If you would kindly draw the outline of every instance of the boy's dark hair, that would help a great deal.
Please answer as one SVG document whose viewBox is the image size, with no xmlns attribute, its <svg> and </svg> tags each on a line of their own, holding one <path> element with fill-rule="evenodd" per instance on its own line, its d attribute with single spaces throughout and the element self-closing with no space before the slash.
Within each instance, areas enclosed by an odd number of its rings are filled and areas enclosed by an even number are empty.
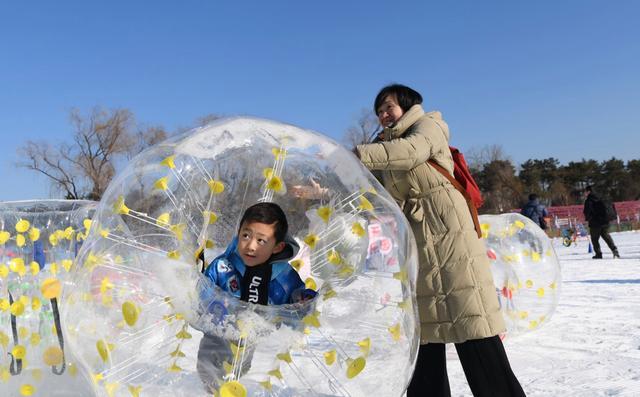
<svg viewBox="0 0 640 397">
<path fill-rule="evenodd" d="M 378 110 L 388 95 L 395 95 L 399 105 L 404 112 L 408 111 L 413 105 L 422 104 L 423 99 L 420 93 L 406 86 L 399 84 L 393 84 L 382 88 L 375 98 L 374 105 L 374 114 L 378 115 Z"/>
<path fill-rule="evenodd" d="M 531 193 L 530 195 L 529 193 L 528 199 L 531 201 L 538 199 L 538 198 L 537 194 L 533 193 Z"/>
<path fill-rule="evenodd" d="M 286 216 L 281 207 L 274 203 L 268 202 L 261 202 L 253 205 L 246 209 L 242 217 L 239 228 L 246 222 L 250 223 L 257 222 L 270 225 L 274 225 L 274 234 L 277 242 L 283 242 L 288 230 L 288 224 Z"/>
<path fill-rule="evenodd" d="M 589 185 L 585 188 L 585 191 L 591 193 L 593 188 L 591 187 L 593 186 Z"/>
</svg>

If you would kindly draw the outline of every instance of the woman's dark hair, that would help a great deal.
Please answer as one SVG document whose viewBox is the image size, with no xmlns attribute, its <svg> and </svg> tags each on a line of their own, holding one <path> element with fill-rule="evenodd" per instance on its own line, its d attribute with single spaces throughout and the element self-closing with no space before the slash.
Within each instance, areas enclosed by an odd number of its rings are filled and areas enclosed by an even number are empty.
<svg viewBox="0 0 640 397">
<path fill-rule="evenodd" d="M 377 95 L 374 102 L 374 114 L 378 115 L 378 110 L 388 95 L 395 95 L 399 105 L 404 112 L 408 111 L 413 105 L 422 104 L 423 99 L 420 93 L 406 86 L 398 84 L 392 84 L 381 89 Z"/>
<path fill-rule="evenodd" d="M 269 202 L 264 202 L 255 204 L 246 209 L 242 217 L 239 228 L 246 222 L 249 223 L 257 222 L 270 225 L 274 225 L 274 234 L 277 242 L 283 242 L 288 230 L 288 224 L 285 213 L 283 211 L 277 204 Z"/>
</svg>

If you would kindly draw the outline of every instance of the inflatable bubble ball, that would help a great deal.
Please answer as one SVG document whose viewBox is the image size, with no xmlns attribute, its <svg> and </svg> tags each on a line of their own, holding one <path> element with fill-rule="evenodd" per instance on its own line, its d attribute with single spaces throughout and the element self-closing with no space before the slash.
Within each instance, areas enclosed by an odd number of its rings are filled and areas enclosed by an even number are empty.
<svg viewBox="0 0 640 397">
<path fill-rule="evenodd" d="M 510 213 L 499 215 L 480 215 L 481 227 L 487 248 L 487 254 L 490 259 L 497 294 L 507 327 L 507 336 L 511 337 L 537 329 L 550 319 L 557 305 L 560 293 L 561 279 L 560 264 L 551 241 L 543 230 L 528 218 L 516 213 Z"/>
<path fill-rule="evenodd" d="M 402 395 L 411 377 L 419 340 L 415 291 L 417 260 L 414 238 L 399 207 L 351 152 L 320 134 L 278 122 L 249 118 L 228 118 L 182 134 L 138 154 L 110 184 L 94 216 L 90 234 L 80 250 L 73 273 L 73 288 L 63 289 L 63 317 L 68 343 L 82 362 L 98 396 L 323 396 Z M 240 221 L 244 211 L 255 203 L 275 203 L 285 212 L 293 255 L 288 261 L 292 279 L 299 279 L 312 294 L 305 299 L 263 305 L 240 299 L 244 281 L 242 271 L 250 271 L 230 261 L 211 261 L 219 255 L 241 255 Z M 237 271 L 222 286 L 203 275 L 203 271 L 231 274 L 231 266 Z M 271 266 L 272 277 L 282 269 Z"/>
<path fill-rule="evenodd" d="M 60 317 L 60 294 L 63 286 L 69 282 L 68 273 L 73 270 L 75 256 L 90 227 L 90 216 L 97 203 L 89 201 L 69 200 L 43 200 L 37 201 L 0 202 L 0 385 L 1 395 L 14 396 L 85 396 L 92 390 L 78 372 L 78 365 L 73 356 L 65 346 Z"/>
</svg>

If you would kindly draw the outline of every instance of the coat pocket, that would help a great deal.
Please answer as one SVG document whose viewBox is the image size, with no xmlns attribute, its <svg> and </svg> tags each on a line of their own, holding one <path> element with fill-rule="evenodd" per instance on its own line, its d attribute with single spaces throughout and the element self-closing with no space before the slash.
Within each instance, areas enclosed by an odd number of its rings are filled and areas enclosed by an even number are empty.
<svg viewBox="0 0 640 397">
<path fill-rule="evenodd" d="M 423 222 L 424 218 L 424 211 L 422 205 L 422 200 L 418 198 L 410 198 L 405 202 L 404 211 L 405 214 L 409 220 L 414 222 L 419 223 Z"/>
<path fill-rule="evenodd" d="M 422 198 L 413 198 L 406 201 L 405 213 L 410 221 L 421 224 L 422 231 L 425 237 L 445 234 L 448 230 L 440 214 L 436 209 L 435 205 L 430 200 Z"/>
</svg>

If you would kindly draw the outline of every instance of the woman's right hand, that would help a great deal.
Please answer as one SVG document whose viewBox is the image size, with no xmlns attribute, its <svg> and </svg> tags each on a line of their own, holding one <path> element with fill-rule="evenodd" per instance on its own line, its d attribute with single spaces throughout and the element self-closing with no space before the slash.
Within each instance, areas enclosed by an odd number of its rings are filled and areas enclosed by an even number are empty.
<svg viewBox="0 0 640 397">
<path fill-rule="evenodd" d="M 309 199 L 320 199 L 328 193 L 328 189 L 321 187 L 321 185 L 310 176 L 310 185 L 298 185 L 292 186 L 290 190 L 294 197 L 298 198 Z"/>
</svg>

